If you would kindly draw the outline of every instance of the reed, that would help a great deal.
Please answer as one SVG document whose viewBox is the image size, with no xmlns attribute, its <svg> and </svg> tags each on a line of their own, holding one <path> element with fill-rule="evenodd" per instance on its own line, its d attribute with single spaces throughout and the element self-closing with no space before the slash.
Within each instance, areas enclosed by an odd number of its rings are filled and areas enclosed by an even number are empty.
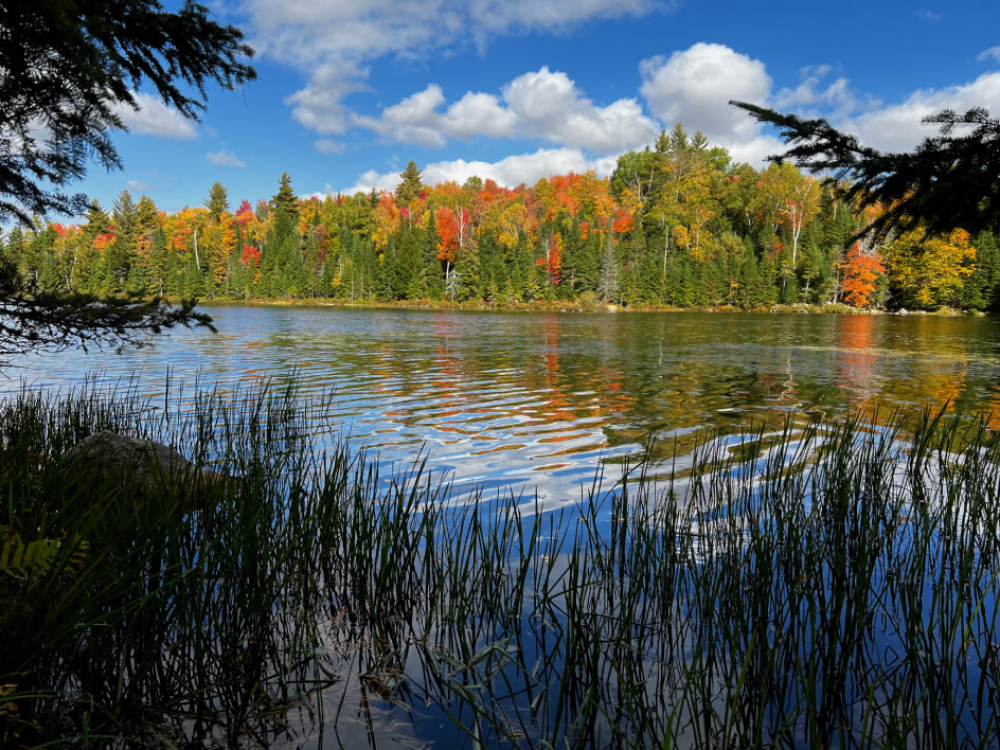
<svg viewBox="0 0 1000 750">
<path fill-rule="evenodd" d="M 385 476 L 376 459 L 328 439 L 327 401 L 300 399 L 292 381 L 145 398 L 134 383 L 92 384 L 65 396 L 25 392 L 0 404 L 0 523 L 24 542 L 56 539 L 58 554 L 42 569 L 0 572 L 0 731 L 6 744 L 110 745 L 437 744 L 444 747 L 1000 747 L 996 700 L 1000 692 L 997 584 L 1000 576 L 1000 440 L 982 424 L 960 424 L 938 415 L 885 428 L 856 417 L 831 426 L 787 424 L 708 439 L 697 447 L 692 469 L 672 476 L 667 466 L 637 466 L 614 488 L 597 479 L 575 507 L 543 513 L 533 498 L 476 495 L 459 498 L 420 463 Z M 74 481 L 61 457 L 78 440 L 101 428 L 157 439 L 227 476 L 191 511 L 194 486 L 164 483 L 152 497 L 139 498 L 112 476 L 103 483 Z"/>
</svg>

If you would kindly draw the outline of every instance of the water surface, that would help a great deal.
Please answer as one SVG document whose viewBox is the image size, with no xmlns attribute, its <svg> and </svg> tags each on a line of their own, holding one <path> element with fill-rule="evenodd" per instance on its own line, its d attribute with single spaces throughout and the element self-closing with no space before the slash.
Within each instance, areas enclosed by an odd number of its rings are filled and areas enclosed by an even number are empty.
<svg viewBox="0 0 1000 750">
<path fill-rule="evenodd" d="M 578 499 L 601 466 L 615 466 L 623 456 L 640 456 L 653 440 L 653 462 L 667 462 L 716 428 L 731 429 L 786 417 L 802 422 L 822 412 L 827 418 L 858 410 L 888 415 L 894 410 L 945 409 L 967 415 L 1000 410 L 1000 322 L 986 318 L 678 313 L 584 314 L 228 306 L 208 308 L 220 332 L 179 330 L 157 338 L 150 347 L 121 354 L 75 351 L 21 358 L 0 388 L 15 390 L 21 378 L 33 387 L 67 389 L 97 370 L 109 381 L 138 371 L 143 392 L 160 396 L 168 370 L 176 381 L 229 388 L 237 381 L 299 373 L 306 395 L 333 391 L 332 410 L 340 431 L 390 465 L 405 466 L 422 450 L 432 470 L 450 476 L 456 483 L 535 493 L 551 506 Z"/>
</svg>

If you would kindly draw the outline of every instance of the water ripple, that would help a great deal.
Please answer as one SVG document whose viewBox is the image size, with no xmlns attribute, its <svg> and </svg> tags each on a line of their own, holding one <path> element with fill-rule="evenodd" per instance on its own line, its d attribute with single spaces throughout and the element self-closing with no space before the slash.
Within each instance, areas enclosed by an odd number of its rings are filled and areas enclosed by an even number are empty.
<svg viewBox="0 0 1000 750">
<path fill-rule="evenodd" d="M 102 383 L 136 372 L 147 395 L 162 399 L 168 371 L 188 389 L 215 383 L 224 390 L 254 377 L 282 378 L 295 373 L 305 396 L 333 393 L 329 415 L 356 444 L 376 453 L 386 466 L 408 466 L 422 450 L 432 471 L 465 489 L 479 484 L 493 491 L 524 492 L 551 507 L 574 501 L 603 467 L 612 482 L 621 458 L 642 456 L 652 440 L 651 460 L 669 467 L 714 429 L 735 430 L 770 419 L 797 419 L 884 407 L 912 410 L 940 406 L 962 413 L 993 412 L 1000 406 L 1000 371 L 996 343 L 1000 327 L 994 320 L 824 316 L 658 314 L 600 315 L 516 314 L 322 308 L 210 307 L 221 334 L 178 330 L 160 338 L 149 348 L 120 355 L 76 352 L 19 358 L 0 391 L 17 391 L 22 381 L 32 387 L 63 390 L 81 383 L 87 372 L 103 370 Z M 316 421 L 321 438 L 333 440 L 326 420 Z"/>
</svg>

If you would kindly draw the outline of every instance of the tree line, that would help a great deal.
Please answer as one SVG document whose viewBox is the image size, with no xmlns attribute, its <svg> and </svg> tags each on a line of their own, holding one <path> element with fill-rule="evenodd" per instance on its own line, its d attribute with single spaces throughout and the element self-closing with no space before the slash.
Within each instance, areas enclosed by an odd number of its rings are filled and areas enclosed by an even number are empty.
<svg viewBox="0 0 1000 750">
<path fill-rule="evenodd" d="M 126 295 L 218 299 L 330 299 L 357 302 L 424 300 L 503 305 L 540 301 L 599 304 L 758 308 L 778 304 L 842 304 L 860 307 L 932 309 L 942 306 L 984 310 L 1000 309 L 1000 248 L 995 235 L 985 229 L 973 236 L 961 228 L 933 234 L 920 223 L 900 233 L 858 233 L 890 209 L 848 198 L 838 185 L 817 180 L 787 162 L 760 169 L 733 162 L 728 152 L 678 125 L 644 150 L 623 154 L 609 179 L 589 173 L 555 176 L 509 189 L 473 176 L 464 183 L 423 184 L 418 166 L 410 161 L 395 192 L 299 198 L 285 173 L 273 197 L 234 205 L 221 183 L 214 183 L 203 205 L 166 215 L 148 197 L 122 192 L 108 210 L 93 201 L 81 224 L 63 224 L 40 220 L 12 229 L 1 239 L 8 258 L 29 287 L 41 293 L 76 292 L 109 298 Z"/>
</svg>

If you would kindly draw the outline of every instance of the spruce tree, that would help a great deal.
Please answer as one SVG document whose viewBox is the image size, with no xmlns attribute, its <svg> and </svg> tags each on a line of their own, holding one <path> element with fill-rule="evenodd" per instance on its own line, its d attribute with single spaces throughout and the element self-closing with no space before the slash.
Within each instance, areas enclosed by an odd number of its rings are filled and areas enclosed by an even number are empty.
<svg viewBox="0 0 1000 750">
<path fill-rule="evenodd" d="M 213 220 L 217 222 L 221 220 L 223 214 L 227 213 L 229 209 L 227 190 L 220 182 L 215 181 L 210 189 L 208 198 L 205 200 L 204 204 L 208 209 Z"/>
<path fill-rule="evenodd" d="M 149 91 L 184 118 L 197 119 L 211 81 L 229 90 L 257 76 L 244 60 L 253 54 L 237 28 L 216 23 L 205 6 L 188 2 L 166 11 L 158 0 L 74 0 L 70 2 L 3 2 L 0 8 L 0 146 L 0 220 L 13 216 L 29 226 L 33 214 L 84 212 L 88 206 L 84 195 L 68 196 L 60 189 L 84 175 L 91 155 L 107 168 L 122 166 L 110 133 L 124 128 L 120 111 L 139 108 L 138 91 Z M 45 138 L 37 137 L 36 128 L 45 131 Z"/>
<path fill-rule="evenodd" d="M 299 201 L 292 189 L 290 176 L 286 173 L 282 173 L 279 183 L 279 187 L 278 191 L 272 198 L 270 202 L 271 207 L 277 212 L 284 212 L 286 216 L 297 220 L 299 213 Z"/>
<path fill-rule="evenodd" d="M 407 165 L 406 169 L 399 174 L 401 181 L 396 189 L 396 201 L 398 205 L 407 206 L 411 204 L 414 199 L 418 198 L 424 187 L 421 181 L 421 171 L 417 166 L 416 161 L 410 160 Z"/>
</svg>

